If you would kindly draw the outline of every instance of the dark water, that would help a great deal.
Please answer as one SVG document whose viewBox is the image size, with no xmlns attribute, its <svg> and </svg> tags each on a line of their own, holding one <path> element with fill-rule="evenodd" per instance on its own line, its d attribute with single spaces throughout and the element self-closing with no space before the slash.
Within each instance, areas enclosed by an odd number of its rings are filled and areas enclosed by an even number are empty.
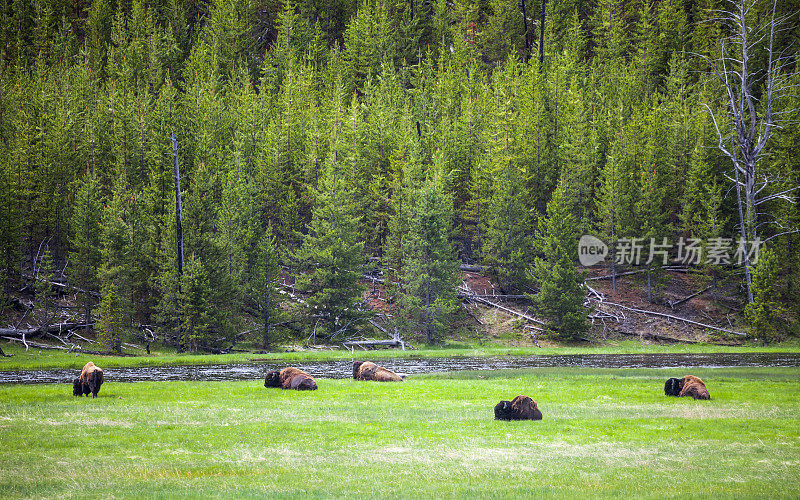
<svg viewBox="0 0 800 500">
<path fill-rule="evenodd" d="M 380 360 L 379 364 L 399 373 L 410 375 L 422 373 L 469 370 L 487 370 L 544 367 L 625 368 L 683 368 L 756 367 L 800 367 L 800 353 L 718 353 L 714 354 L 608 354 L 463 357 L 416 359 L 412 358 Z M 236 380 L 250 380 L 263 379 L 267 371 L 287 367 L 288 363 L 265 362 L 253 364 L 235 364 L 122 368 L 109 368 L 105 370 L 105 381 L 123 382 L 188 380 L 193 381 Z M 56 370 L 0 371 L 0 383 L 69 383 L 79 374 L 79 370 L 69 369 Z M 352 376 L 352 360 L 291 363 L 317 378 L 346 378 Z M 367 355 L 356 359 L 368 359 Z"/>
</svg>

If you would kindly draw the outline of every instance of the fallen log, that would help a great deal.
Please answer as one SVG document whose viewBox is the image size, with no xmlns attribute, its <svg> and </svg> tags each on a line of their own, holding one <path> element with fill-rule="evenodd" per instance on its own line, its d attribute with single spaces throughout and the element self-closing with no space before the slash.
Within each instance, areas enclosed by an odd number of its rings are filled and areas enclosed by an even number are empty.
<svg viewBox="0 0 800 500">
<path fill-rule="evenodd" d="M 343 342 L 343 345 L 348 346 L 363 347 L 361 348 L 382 346 L 395 347 L 404 347 L 404 343 L 402 340 L 392 339 L 387 340 L 374 340 L 352 341 L 347 341 Z"/>
<path fill-rule="evenodd" d="M 25 273 L 22 273 L 21 276 L 28 280 L 41 282 L 46 283 L 55 288 L 64 289 L 68 289 L 73 290 L 77 292 L 86 294 L 96 298 L 100 298 L 100 294 L 98 292 L 90 291 L 65 283 L 56 282 L 39 277 L 35 277 Z"/>
<path fill-rule="evenodd" d="M 378 324 L 378 323 L 371 319 L 369 319 L 368 322 L 376 328 L 382 332 L 388 335 L 390 335 L 390 333 L 384 328 Z"/>
<path fill-rule="evenodd" d="M 601 305 L 608 305 L 637 313 L 667 318 L 684 322 L 705 328 L 746 337 L 748 334 L 718 327 L 698 322 L 677 316 L 658 312 L 634 308 L 611 302 L 603 301 Z"/>
<path fill-rule="evenodd" d="M 41 332 L 41 328 L 24 329 L 4 328 L 0 328 L 0 335 L 15 335 L 20 337 L 28 335 L 34 335 Z"/>
<path fill-rule="evenodd" d="M 699 291 L 681 299 L 676 301 L 669 301 L 670 308 L 674 308 L 675 306 L 685 302 L 703 293 L 713 287 L 710 285 L 705 288 Z"/>
<path fill-rule="evenodd" d="M 479 265 L 460 264 L 462 265 L 459 266 L 459 270 L 463 271 L 472 272 L 481 272 L 489 268 L 489 266 Z"/>
<path fill-rule="evenodd" d="M 520 294 L 478 294 L 474 294 L 475 297 L 486 298 L 511 299 L 529 299 L 528 295 Z"/>
<path fill-rule="evenodd" d="M 22 336 L 34 336 L 41 335 L 53 332 L 62 332 L 84 328 L 95 325 L 92 323 L 61 323 L 59 324 L 53 324 L 46 327 L 41 327 L 25 329 L 5 328 L 0 328 L 0 335 L 24 337 Z"/>
<path fill-rule="evenodd" d="M 592 281 L 597 280 L 610 279 L 613 277 L 617 277 L 636 274 L 647 272 L 647 269 L 642 269 L 640 270 L 636 270 L 613 274 L 586 278 L 586 281 Z M 665 265 L 667 266 L 661 266 L 661 269 L 672 272 L 687 273 L 689 272 L 689 268 L 685 266 Z"/>
<path fill-rule="evenodd" d="M 540 328 L 529 325 L 525 325 L 526 330 L 527 329 L 534 330 L 528 334 L 530 335 L 530 336 L 536 347 L 541 348 L 540 344 L 539 346 L 537 335 L 540 333 L 544 333 L 544 330 L 540 329 Z"/>
<path fill-rule="evenodd" d="M 472 300 L 478 302 L 494 307 L 516 316 L 521 317 L 529 321 L 545 326 L 547 326 L 547 323 L 528 315 L 500 305 L 474 294 L 466 293 L 459 289 L 458 295 L 468 300 Z"/>
<path fill-rule="evenodd" d="M 466 304 L 462 304 L 462 306 L 471 317 L 476 320 L 479 324 L 484 325 L 486 324 L 471 311 L 469 309 Z"/>
<path fill-rule="evenodd" d="M 93 343 L 98 343 L 97 341 L 86 338 L 78 334 L 73 331 L 70 331 L 67 337 L 68 339 L 70 336 L 74 336 L 86 342 Z"/>
<path fill-rule="evenodd" d="M 69 352 L 76 351 L 87 354 L 106 355 L 110 355 L 113 353 L 82 349 L 81 346 L 75 345 L 71 347 L 64 347 L 27 341 L 27 345 L 41 349 L 60 350 Z M 2 338 L 13 341 L 22 342 L 23 339 L 5 336 L 0 336 Z M 129 354 L 114 354 L 118 356 L 132 356 Z"/>
</svg>

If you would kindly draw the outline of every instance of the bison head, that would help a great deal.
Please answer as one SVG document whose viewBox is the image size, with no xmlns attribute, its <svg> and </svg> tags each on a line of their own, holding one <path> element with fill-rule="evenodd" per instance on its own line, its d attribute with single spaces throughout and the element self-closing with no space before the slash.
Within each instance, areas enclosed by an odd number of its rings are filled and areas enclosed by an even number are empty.
<svg viewBox="0 0 800 500">
<path fill-rule="evenodd" d="M 73 381 L 73 395 L 76 396 L 83 396 L 84 392 L 83 389 L 83 385 L 79 378 L 75 378 Z"/>
<path fill-rule="evenodd" d="M 280 371 L 271 371 L 266 374 L 265 380 L 265 384 L 264 382 L 265 387 L 281 387 L 280 378 Z"/>
</svg>

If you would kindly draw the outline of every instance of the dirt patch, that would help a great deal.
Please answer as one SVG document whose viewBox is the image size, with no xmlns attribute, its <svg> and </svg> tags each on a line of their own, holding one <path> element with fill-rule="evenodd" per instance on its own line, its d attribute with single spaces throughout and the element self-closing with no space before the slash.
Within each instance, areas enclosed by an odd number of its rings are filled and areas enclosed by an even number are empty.
<svg viewBox="0 0 800 500">
<path fill-rule="evenodd" d="M 724 283 L 714 289 L 706 290 L 709 284 L 705 276 L 675 271 L 665 271 L 653 304 L 648 300 L 646 275 L 643 273 L 618 277 L 616 290 L 612 289 L 611 279 L 588 281 L 588 285 L 604 295 L 606 301 L 615 302 L 631 308 L 641 309 L 675 316 L 714 327 L 735 331 L 744 331 L 745 327 L 741 325 L 737 311 L 739 301 L 734 284 Z M 610 329 L 626 335 L 636 335 L 643 339 L 661 341 L 671 338 L 687 341 L 703 342 L 707 341 L 739 343 L 742 338 L 678 320 L 650 316 L 609 306 L 603 309 L 621 317 L 619 322 L 607 319 L 594 322 L 595 330 L 602 335 L 607 335 Z M 610 269 L 602 272 L 595 271 L 591 274 L 605 276 L 610 275 Z M 687 298 L 700 291 L 695 297 Z"/>
<path fill-rule="evenodd" d="M 470 272 L 462 272 L 461 275 L 462 282 L 474 293 L 481 295 L 492 295 L 501 293 L 499 289 L 492 283 L 491 279 L 478 273 Z"/>
</svg>

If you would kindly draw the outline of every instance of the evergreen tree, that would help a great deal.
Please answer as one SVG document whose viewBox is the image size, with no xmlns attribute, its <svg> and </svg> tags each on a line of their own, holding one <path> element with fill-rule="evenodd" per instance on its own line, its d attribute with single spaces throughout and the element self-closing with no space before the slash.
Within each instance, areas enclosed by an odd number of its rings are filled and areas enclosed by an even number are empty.
<svg viewBox="0 0 800 500">
<path fill-rule="evenodd" d="M 32 309 L 36 315 L 37 326 L 46 330 L 49 325 L 52 324 L 55 317 L 55 308 L 56 304 L 53 296 L 54 288 L 52 284 L 54 281 L 56 270 L 55 264 L 48 244 L 44 244 L 41 250 L 38 262 L 35 263 L 34 284 L 35 297 Z"/>
<path fill-rule="evenodd" d="M 588 327 L 586 320 L 589 311 L 583 307 L 585 297 L 583 274 L 576 269 L 577 243 L 578 243 L 577 222 L 571 210 L 564 183 L 560 182 L 547 208 L 547 215 L 539 223 L 536 245 L 542 256 L 535 259 L 532 277 L 539 289 L 538 293 L 530 296 L 538 313 L 543 317 L 550 321 L 550 327 L 556 335 L 562 338 L 580 338 Z"/>
<path fill-rule="evenodd" d="M 91 324 L 91 311 L 95 301 L 94 295 L 99 289 L 97 270 L 101 262 L 100 228 L 102 211 L 98 179 L 90 172 L 79 181 L 71 223 L 73 234 L 70 256 L 72 270 L 69 274 L 70 281 L 81 290 L 78 295 L 84 311 L 84 323 Z"/>
<path fill-rule="evenodd" d="M 662 156 L 664 152 L 663 142 L 664 134 L 660 125 L 664 118 L 656 106 L 646 119 L 645 130 L 647 144 L 639 170 L 639 195 L 635 203 L 638 238 L 643 238 L 648 258 L 643 262 L 646 266 L 648 302 L 654 303 L 663 278 L 662 266 L 668 264 L 668 254 L 658 252 L 666 252 L 668 226 L 665 208 L 665 199 L 667 182 L 666 159 Z"/>
<path fill-rule="evenodd" d="M 391 58 L 389 52 L 391 45 L 389 38 L 390 29 L 388 22 L 387 0 L 361 0 L 356 13 L 351 19 L 344 36 L 344 54 L 346 82 L 348 92 L 360 90 L 368 77 L 376 75 L 382 62 Z"/>
<path fill-rule="evenodd" d="M 494 62 L 502 61 L 511 56 L 516 57 L 518 53 L 523 52 L 525 47 L 525 36 L 526 20 L 524 20 L 519 6 L 519 2 L 514 0 L 490 0 L 486 23 L 486 28 L 482 33 L 485 37 L 483 53 L 488 60 Z M 535 2 L 530 8 L 534 9 Z"/>
<path fill-rule="evenodd" d="M 405 263 L 405 253 L 403 247 L 402 240 L 407 233 L 413 205 L 412 196 L 415 186 L 421 183 L 424 179 L 423 167 L 420 160 L 421 148 L 414 120 L 409 110 L 405 108 L 401 123 L 400 129 L 403 133 L 390 157 L 390 170 L 393 174 L 391 186 L 392 191 L 391 206 L 391 216 L 388 222 L 388 232 L 383 259 L 386 271 L 387 282 L 393 296 L 400 292 L 396 285 L 401 279 Z"/>
<path fill-rule="evenodd" d="M 201 349 L 213 349 L 218 346 L 217 337 L 219 323 L 213 313 L 215 308 L 210 295 L 212 285 L 203 263 L 193 252 L 186 260 L 181 283 L 180 305 L 181 331 L 182 335 L 181 344 L 191 352 L 197 352 Z"/>
<path fill-rule="evenodd" d="M 560 117 L 559 137 L 557 139 L 557 158 L 560 169 L 560 177 L 565 180 L 565 185 L 570 188 L 569 199 L 581 234 L 590 234 L 593 225 L 592 216 L 596 211 L 595 196 L 598 180 L 598 166 L 599 160 L 597 131 L 590 121 L 589 106 L 584 95 L 587 90 L 581 76 L 573 68 L 574 62 L 569 54 L 555 58 L 553 74 L 562 73 L 565 80 L 569 79 L 569 86 L 558 92 L 561 96 L 562 117 Z"/>
<path fill-rule="evenodd" d="M 250 275 L 249 288 L 251 296 L 261 316 L 263 329 L 262 336 L 262 349 L 269 349 L 275 340 L 270 336 L 270 331 L 282 313 L 279 304 L 279 296 L 277 287 L 280 277 L 279 257 L 275 240 L 270 227 L 259 237 L 256 252 L 256 259 Z"/>
<path fill-rule="evenodd" d="M 458 306 L 455 290 L 458 282 L 458 270 L 459 262 L 449 239 L 451 234 L 453 209 L 452 200 L 443 190 L 442 181 L 439 174 L 427 179 L 419 189 L 412 193 L 408 231 L 403 237 L 402 244 L 405 256 L 405 264 L 403 268 L 403 290 L 400 302 L 413 326 L 425 335 L 426 342 L 430 344 L 435 343 L 448 326 L 452 315 Z"/>
<path fill-rule="evenodd" d="M 689 171 L 686 178 L 686 185 L 681 201 L 681 211 L 679 215 L 681 222 L 681 230 L 689 243 L 692 239 L 700 241 L 700 269 L 704 278 L 711 282 L 713 298 L 717 297 L 720 281 L 724 279 L 727 273 L 724 264 L 708 258 L 708 249 L 710 242 L 723 236 L 727 220 L 723 213 L 723 205 L 724 199 L 721 185 L 717 181 L 707 159 L 707 152 L 704 146 L 704 138 L 701 133 L 697 139 L 696 145 L 691 155 Z"/>
<path fill-rule="evenodd" d="M 175 195 L 166 204 L 167 212 L 173 217 L 166 220 L 161 233 L 161 240 L 158 246 L 157 261 L 159 265 L 158 272 L 152 279 L 158 298 L 154 308 L 153 320 L 158 324 L 161 331 L 164 335 L 179 351 L 183 350 L 181 335 L 182 325 L 180 311 L 181 295 L 180 291 L 181 279 L 178 272 L 178 266 L 176 254 L 176 243 L 177 237 L 174 219 L 175 207 Z"/>
<path fill-rule="evenodd" d="M 236 287 L 236 278 L 241 271 L 242 259 L 235 240 L 226 248 L 228 233 L 233 230 L 225 221 L 225 215 L 220 216 L 220 210 L 223 206 L 218 168 L 201 162 L 195 173 L 191 189 L 187 194 L 183 207 L 185 244 L 186 255 L 193 260 L 191 271 L 186 269 L 181 286 L 187 301 L 181 308 L 183 332 L 190 350 L 205 349 L 221 349 L 232 340 L 235 326 L 233 312 L 240 302 Z M 235 208 L 228 206 L 226 211 L 229 215 Z"/>
<path fill-rule="evenodd" d="M 524 203 L 523 191 L 518 173 L 507 169 L 497 180 L 495 191 L 488 209 L 484 246 L 484 262 L 491 267 L 491 272 L 497 279 L 501 288 L 508 291 L 520 291 L 525 289 L 528 282 L 528 270 L 532 263 L 530 259 L 532 247 L 531 243 L 531 221 Z"/>
<path fill-rule="evenodd" d="M 103 347 L 109 351 L 115 353 L 121 353 L 121 348 L 124 329 L 128 326 L 125 320 L 126 314 L 126 310 L 118 293 L 116 284 L 112 282 L 106 284 L 103 289 L 103 294 L 100 303 L 100 319 L 97 326 L 98 336 Z"/>
<path fill-rule="evenodd" d="M 23 234 L 22 230 L 27 221 L 24 214 L 25 186 L 29 181 L 27 174 L 22 171 L 28 167 L 28 145 L 32 139 L 34 125 L 27 120 L 24 106 L 19 106 L 17 116 L 0 120 L 0 136 L 4 139 L 0 143 L 0 292 L 4 298 L 19 278 Z M 7 76 L 0 76 L 3 94 L 1 98 L 0 106 L 9 106 L 8 102 L 11 98 L 18 99 L 15 95 L 9 95 L 6 89 L 13 86 Z M 6 305 L 4 300 L 0 300 L 0 311 Z"/>
<path fill-rule="evenodd" d="M 784 310 L 779 301 L 782 281 L 778 273 L 779 269 L 778 256 L 770 248 L 763 248 L 760 252 L 759 258 L 752 272 L 752 280 L 753 302 L 748 304 L 745 309 L 745 317 L 753 329 L 753 333 L 765 343 L 776 340 L 780 332 L 777 326 L 783 323 L 780 317 Z"/>
<path fill-rule="evenodd" d="M 629 205 L 630 195 L 627 184 L 626 173 L 620 160 L 620 151 L 618 143 L 607 158 L 602 172 L 598 200 L 598 228 L 600 235 L 610 248 L 610 263 L 612 267 L 612 290 L 616 291 L 617 256 L 616 251 L 619 242 L 626 234 L 626 229 L 624 225 L 625 211 Z"/>
<path fill-rule="evenodd" d="M 517 134 L 515 141 L 517 147 L 517 162 L 523 172 L 525 189 L 525 203 L 532 212 L 532 223 L 545 213 L 547 204 L 558 181 L 560 173 L 548 150 L 548 135 L 553 128 L 552 117 L 547 113 L 548 99 L 545 78 L 538 69 L 538 60 L 534 58 L 523 69 L 516 92 L 518 96 L 516 106 L 519 110 Z"/>
<path fill-rule="evenodd" d="M 363 255 L 364 242 L 357 239 L 360 220 L 354 209 L 352 190 L 348 189 L 340 174 L 336 173 L 336 165 L 330 164 L 321 182 L 321 186 L 313 212 L 309 233 L 303 237 L 303 242 L 295 257 L 303 274 L 298 275 L 297 284 L 299 289 L 310 294 L 306 304 L 306 313 L 317 335 L 330 339 L 357 328 L 371 314 L 362 307 L 362 294 L 365 288 L 361 282 L 365 259 Z"/>
<path fill-rule="evenodd" d="M 111 352 L 121 352 L 121 344 L 124 331 L 131 323 L 131 275 L 134 269 L 131 263 L 132 247 L 132 229 L 129 221 L 131 194 L 124 173 L 115 185 L 114 193 L 103 211 L 102 231 L 100 237 L 102 246 L 101 257 L 101 266 L 98 271 L 101 295 L 100 310 L 101 317 L 98 329 L 102 344 Z"/>
<path fill-rule="evenodd" d="M 711 242 L 718 241 L 722 238 L 726 223 L 726 219 L 722 214 L 723 197 L 721 184 L 714 182 L 705 188 L 705 195 L 701 201 L 701 209 L 696 215 L 696 222 L 698 230 L 697 237 L 702 241 L 701 252 L 703 274 L 711 281 L 712 291 L 712 297 L 717 298 L 720 282 L 726 277 L 727 273 L 724 262 L 717 262 L 709 257 L 708 249 Z"/>
</svg>

